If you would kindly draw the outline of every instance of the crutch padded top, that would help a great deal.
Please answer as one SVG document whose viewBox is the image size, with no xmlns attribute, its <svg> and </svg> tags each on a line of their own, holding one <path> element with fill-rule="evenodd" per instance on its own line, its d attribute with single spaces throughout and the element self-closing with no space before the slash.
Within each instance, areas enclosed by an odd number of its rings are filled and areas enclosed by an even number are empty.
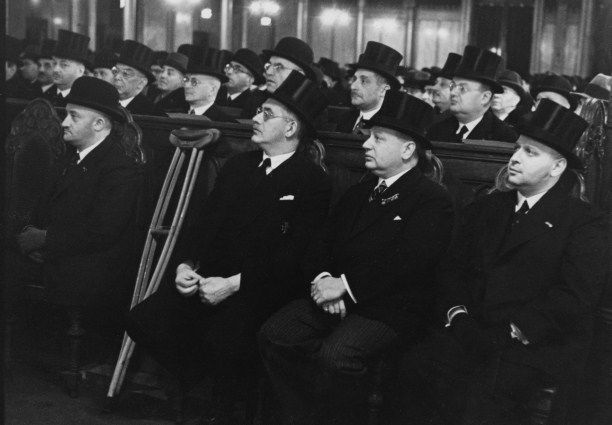
<svg viewBox="0 0 612 425">
<path fill-rule="evenodd" d="M 217 129 L 178 129 L 172 131 L 169 138 L 171 144 L 180 148 L 192 148 L 201 149 L 218 140 L 221 134 L 221 132 Z"/>
</svg>

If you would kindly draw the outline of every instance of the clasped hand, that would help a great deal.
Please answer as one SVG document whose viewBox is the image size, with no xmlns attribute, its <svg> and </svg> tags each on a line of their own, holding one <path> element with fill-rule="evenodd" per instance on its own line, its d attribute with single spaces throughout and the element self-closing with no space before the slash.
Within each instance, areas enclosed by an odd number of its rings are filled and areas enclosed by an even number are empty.
<svg viewBox="0 0 612 425">
<path fill-rule="evenodd" d="M 318 305 L 325 311 L 331 314 L 339 314 L 343 318 L 346 316 L 346 307 L 342 297 L 346 290 L 344 283 L 341 278 L 335 278 L 331 276 L 327 276 L 317 280 L 311 284 L 311 296 L 314 302 Z"/>
<path fill-rule="evenodd" d="M 200 275 L 194 270 L 189 267 L 185 267 L 181 266 L 177 271 L 175 282 L 177 291 L 182 295 L 186 297 L 192 296 L 197 292 L 203 304 L 215 305 L 219 304 L 231 295 L 237 291 L 236 285 L 231 282 L 229 278 L 217 277 L 210 277 L 206 278 Z"/>
</svg>

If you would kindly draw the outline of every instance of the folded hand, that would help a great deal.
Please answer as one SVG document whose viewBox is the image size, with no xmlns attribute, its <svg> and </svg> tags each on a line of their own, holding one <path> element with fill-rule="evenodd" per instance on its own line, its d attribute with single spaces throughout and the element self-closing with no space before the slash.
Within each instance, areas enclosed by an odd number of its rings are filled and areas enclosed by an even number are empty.
<svg viewBox="0 0 612 425">
<path fill-rule="evenodd" d="M 342 299 L 338 299 L 338 300 L 327 302 L 322 305 L 323 310 L 330 314 L 336 315 L 340 315 L 342 319 L 346 316 L 346 307 L 344 302 Z"/>
<path fill-rule="evenodd" d="M 335 278 L 331 276 L 327 276 L 316 281 L 311 284 L 311 296 L 317 305 L 323 305 L 325 302 L 334 301 L 340 298 L 346 291 L 343 280 L 340 278 Z"/>
<path fill-rule="evenodd" d="M 227 278 L 219 277 L 209 277 L 200 279 L 198 291 L 202 303 L 213 305 L 217 305 L 236 292 L 235 288 Z"/>
</svg>

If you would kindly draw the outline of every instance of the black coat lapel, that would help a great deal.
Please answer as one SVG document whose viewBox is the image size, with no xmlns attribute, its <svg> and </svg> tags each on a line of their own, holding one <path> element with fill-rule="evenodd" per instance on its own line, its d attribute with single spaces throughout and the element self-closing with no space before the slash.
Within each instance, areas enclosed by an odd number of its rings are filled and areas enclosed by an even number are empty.
<svg viewBox="0 0 612 425">
<path fill-rule="evenodd" d="M 516 203 L 517 198 L 516 191 L 503 193 L 496 206 L 486 218 L 487 222 L 483 224 L 483 228 L 488 230 L 481 236 L 484 238 L 483 247 L 483 254 L 485 259 L 485 263 L 490 263 L 497 255 L 502 245 L 505 240 Z"/>
</svg>

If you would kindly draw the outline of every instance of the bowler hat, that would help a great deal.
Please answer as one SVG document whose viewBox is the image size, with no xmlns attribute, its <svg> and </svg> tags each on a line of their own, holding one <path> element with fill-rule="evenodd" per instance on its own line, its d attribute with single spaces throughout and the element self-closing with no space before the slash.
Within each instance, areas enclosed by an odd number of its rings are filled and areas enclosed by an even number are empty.
<svg viewBox="0 0 612 425">
<path fill-rule="evenodd" d="M 53 53 L 55 49 L 57 42 L 56 40 L 50 39 L 45 39 L 43 42 L 41 47 L 40 58 L 47 59 L 52 59 Z"/>
<path fill-rule="evenodd" d="M 314 81 L 316 80 L 316 76 L 312 68 L 314 57 L 312 49 L 306 42 L 294 37 L 283 37 L 276 45 L 274 49 L 270 50 L 262 50 L 265 56 L 265 60 L 268 61 L 271 56 L 277 56 L 288 60 L 296 64 L 303 70 L 307 77 Z"/>
<path fill-rule="evenodd" d="M 5 38 L 5 57 L 6 61 L 10 61 L 18 64 L 21 51 L 22 47 L 22 42 L 18 39 L 14 37 L 6 35 Z"/>
<path fill-rule="evenodd" d="M 584 86 L 582 90 L 571 94 L 582 97 L 590 97 L 606 101 L 610 101 L 611 90 L 610 89 L 612 85 L 612 77 L 599 72 L 589 83 Z"/>
<path fill-rule="evenodd" d="M 564 107 L 549 99 L 544 98 L 540 100 L 537 107 L 534 112 L 525 116 L 522 122 L 519 122 L 516 128 L 518 133 L 532 138 L 552 148 L 563 155 L 568 161 L 568 167 L 578 169 L 582 167 L 581 161 L 572 151 L 585 130 L 589 126 L 587 122 L 571 110 Z"/>
<path fill-rule="evenodd" d="M 166 58 L 168 56 L 168 52 L 164 51 L 154 51 L 153 56 L 153 61 L 152 65 L 156 65 L 163 66 L 163 62 Z"/>
<path fill-rule="evenodd" d="M 117 55 L 112 51 L 107 49 L 103 49 L 97 52 L 96 51 L 93 67 L 96 68 L 105 68 L 110 69 L 114 67 L 117 61 Z"/>
<path fill-rule="evenodd" d="M 411 95 L 394 90 L 390 90 L 386 94 L 382 105 L 380 109 L 371 119 L 366 122 L 366 127 L 380 126 L 398 131 L 411 137 L 424 148 L 428 150 L 432 148 L 431 142 L 425 136 L 427 128 L 430 126 L 434 117 L 434 110 L 429 104 Z"/>
<path fill-rule="evenodd" d="M 566 98 L 570 104 L 570 108 L 574 109 L 575 105 L 575 101 L 570 94 L 572 87 L 571 83 L 565 78 L 559 75 L 553 74 L 544 76 L 532 90 L 532 94 L 535 98 L 541 92 L 554 92 Z"/>
<path fill-rule="evenodd" d="M 468 46 L 467 45 L 464 50 L 463 56 L 456 69 L 453 78 L 455 77 L 478 81 L 489 86 L 493 93 L 503 93 L 503 88 L 496 80 L 498 71 L 502 60 L 500 56 L 490 51 L 481 49 L 475 46 Z"/>
<path fill-rule="evenodd" d="M 403 86 L 407 88 L 413 88 L 417 89 L 424 90 L 426 86 L 432 84 L 431 75 L 430 73 L 414 69 L 406 72 L 404 78 L 404 82 Z"/>
<path fill-rule="evenodd" d="M 403 59 L 403 55 L 402 55 L 394 49 L 384 44 L 372 41 L 369 41 L 366 45 L 366 49 L 360 56 L 357 65 L 357 69 L 366 69 L 374 72 L 386 78 L 391 86 L 395 89 L 399 88 L 399 83 L 395 76 L 395 74 L 397 67 Z"/>
<path fill-rule="evenodd" d="M 265 79 L 263 76 L 264 71 L 263 64 L 260 59 L 258 55 L 253 51 L 245 48 L 241 48 L 236 51 L 233 56 L 231 60 L 240 64 L 247 68 L 249 72 L 253 75 L 255 85 L 265 84 Z"/>
<path fill-rule="evenodd" d="M 457 68 L 462 59 L 462 55 L 455 53 L 449 53 L 447 57 L 446 61 L 443 67 L 440 71 L 437 76 L 442 77 L 448 79 L 452 79 Z"/>
<path fill-rule="evenodd" d="M 90 39 L 89 37 L 82 34 L 60 29 L 58 33 L 58 39 L 52 56 L 73 60 L 85 64 L 88 59 L 88 47 Z"/>
<path fill-rule="evenodd" d="M 525 96 L 525 91 L 522 85 L 522 79 L 518 73 L 514 71 L 510 70 L 503 70 L 499 75 L 497 80 L 500 85 L 509 87 L 512 89 L 522 98 Z"/>
<path fill-rule="evenodd" d="M 227 82 L 228 79 L 224 72 L 224 67 L 231 59 L 232 53 L 226 50 L 219 50 L 215 48 L 208 48 L 200 46 L 194 46 L 190 55 L 187 68 L 187 73 L 192 74 L 197 74 L 208 75 L 217 78 L 223 83 Z"/>
<path fill-rule="evenodd" d="M 193 52 L 193 50 L 197 48 L 202 49 L 202 46 L 197 46 L 197 47 L 192 44 L 182 44 L 177 48 L 177 53 L 181 53 L 189 58 Z"/>
<path fill-rule="evenodd" d="M 329 105 L 329 100 L 319 88 L 316 82 L 306 77 L 297 71 L 292 70 L 290 74 L 274 92 L 270 94 L 270 98 L 277 100 L 298 116 L 309 134 L 314 136 L 316 132 L 314 125 L 314 119 Z"/>
<path fill-rule="evenodd" d="M 341 72 L 338 63 L 330 59 L 325 57 L 321 57 L 317 64 L 318 68 L 324 73 L 322 74 L 329 76 L 332 80 L 339 81 L 341 78 Z"/>
<path fill-rule="evenodd" d="M 75 80 L 70 91 L 66 99 L 66 104 L 75 104 L 84 106 L 101 112 L 109 116 L 118 121 L 124 121 L 125 117 L 120 108 L 118 92 L 113 85 L 103 80 L 94 77 L 82 76 Z"/>
<path fill-rule="evenodd" d="M 185 54 L 180 53 L 176 52 L 176 53 L 173 52 L 166 55 L 165 59 L 161 61 L 161 66 L 168 66 L 174 68 L 184 74 L 187 70 L 187 67 L 189 59 Z"/>
<path fill-rule="evenodd" d="M 153 50 L 145 45 L 133 40 L 125 40 L 122 44 L 117 62 L 134 68 L 141 72 L 147 77 L 149 84 L 154 82 L 155 78 L 151 72 L 150 68 L 153 62 Z"/>
</svg>

